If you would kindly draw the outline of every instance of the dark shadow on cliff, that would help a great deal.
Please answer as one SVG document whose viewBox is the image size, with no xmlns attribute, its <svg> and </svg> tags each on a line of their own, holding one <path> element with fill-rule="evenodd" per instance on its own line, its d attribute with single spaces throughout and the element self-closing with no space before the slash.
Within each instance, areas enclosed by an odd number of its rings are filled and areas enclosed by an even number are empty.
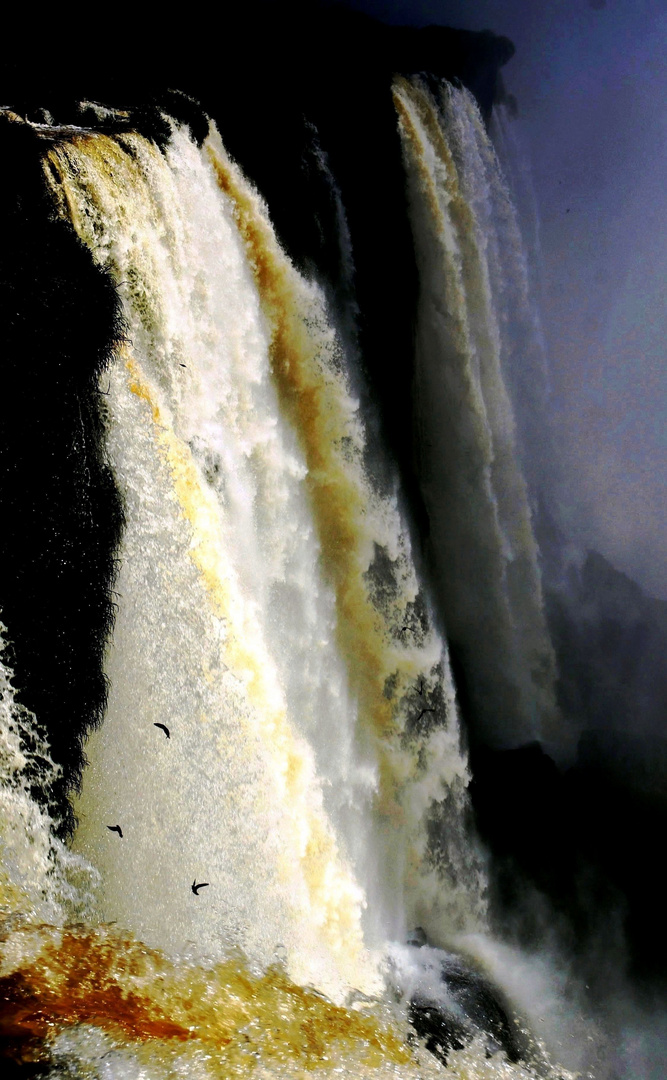
<svg viewBox="0 0 667 1080">
<path fill-rule="evenodd" d="M 106 700 L 106 682 L 102 667 L 103 652 L 113 620 L 111 589 L 115 568 L 114 557 L 123 521 L 121 502 L 103 452 L 104 412 L 97 382 L 122 336 L 118 299 L 111 281 L 93 265 L 92 258 L 68 226 L 55 219 L 43 180 L 39 142 L 25 126 L 0 118 L 0 138 L 5 162 L 0 183 L 1 250 L 0 255 L 0 353 L 4 401 L 0 422 L 0 501 L 3 523 L 0 533 L 0 618 L 7 628 L 8 655 L 19 702 L 35 713 L 40 730 L 46 732 L 54 760 L 64 767 L 58 790 L 43 792 L 36 777 L 34 793 L 41 801 L 54 799 L 64 834 L 72 829 L 72 814 L 65 794 L 78 780 L 83 761 L 82 741 L 86 731 L 102 721 Z"/>
</svg>

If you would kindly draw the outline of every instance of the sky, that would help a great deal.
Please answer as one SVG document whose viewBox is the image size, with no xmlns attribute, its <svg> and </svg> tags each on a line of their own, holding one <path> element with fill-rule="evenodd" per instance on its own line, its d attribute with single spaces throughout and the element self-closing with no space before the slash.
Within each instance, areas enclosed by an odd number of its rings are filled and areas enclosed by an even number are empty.
<svg viewBox="0 0 667 1080">
<path fill-rule="evenodd" d="M 667 568 L 665 475 L 667 463 L 665 432 L 667 314 L 664 299 L 667 265 L 667 199 L 665 131 L 667 9 L 662 0 L 346 0 L 346 5 L 397 25 L 439 24 L 494 31 L 512 38 L 517 52 L 503 72 L 507 89 L 518 98 L 516 133 L 530 160 L 540 223 L 542 278 L 540 306 L 549 352 L 556 439 L 568 484 L 560 492 L 561 513 L 571 535 L 583 547 L 594 547 L 654 596 L 667 597 Z"/>
</svg>

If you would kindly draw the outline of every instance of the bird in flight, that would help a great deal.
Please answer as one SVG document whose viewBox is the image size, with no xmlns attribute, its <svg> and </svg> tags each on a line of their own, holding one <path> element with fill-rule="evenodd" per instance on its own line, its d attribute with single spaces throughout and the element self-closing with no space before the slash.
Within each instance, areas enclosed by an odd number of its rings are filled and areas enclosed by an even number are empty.
<svg viewBox="0 0 667 1080">
<path fill-rule="evenodd" d="M 107 830 L 115 832 L 118 833 L 119 837 L 121 838 L 123 837 L 123 833 L 121 828 L 118 824 L 113 826 L 107 826 Z"/>
<path fill-rule="evenodd" d="M 436 709 L 432 708 L 423 708 L 417 718 L 416 723 L 418 723 L 426 713 L 434 713 Z"/>
<path fill-rule="evenodd" d="M 168 739 L 170 738 L 170 734 L 169 730 L 167 726 L 161 723 L 154 723 L 153 727 L 154 726 L 155 726 L 163 730 L 165 734 Z"/>
<path fill-rule="evenodd" d="M 209 883 L 202 883 L 196 884 L 196 877 L 191 887 L 192 892 L 196 895 L 198 895 L 199 890 L 204 887 L 208 887 Z"/>
</svg>

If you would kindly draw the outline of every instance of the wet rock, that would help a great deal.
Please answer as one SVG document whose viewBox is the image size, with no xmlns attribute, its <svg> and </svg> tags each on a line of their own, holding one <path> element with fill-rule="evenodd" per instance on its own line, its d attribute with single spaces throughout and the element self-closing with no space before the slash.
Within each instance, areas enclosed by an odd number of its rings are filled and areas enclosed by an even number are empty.
<svg viewBox="0 0 667 1080">
<path fill-rule="evenodd" d="M 450 1051 L 461 1049 L 476 1038 L 484 1041 L 488 1056 L 502 1051 L 513 1064 L 523 1058 L 527 1050 L 523 1037 L 512 1017 L 509 1003 L 485 975 L 462 957 L 429 946 L 423 929 L 419 927 L 409 933 L 407 947 L 393 956 L 393 974 L 399 994 L 408 1000 L 408 1016 L 416 1036 L 423 1041 L 427 1049 L 445 1064 Z"/>
</svg>

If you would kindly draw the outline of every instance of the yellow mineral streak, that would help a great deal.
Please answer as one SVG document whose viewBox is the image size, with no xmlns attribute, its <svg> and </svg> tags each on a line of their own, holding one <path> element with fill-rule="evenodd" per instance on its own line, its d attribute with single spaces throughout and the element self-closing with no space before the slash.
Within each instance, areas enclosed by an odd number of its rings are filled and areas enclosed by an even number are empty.
<svg viewBox="0 0 667 1080">
<path fill-rule="evenodd" d="M 192 528 L 192 540 L 189 554 L 205 585 L 214 615 L 225 623 L 227 631 L 223 646 L 224 663 L 244 683 L 248 699 L 254 707 L 255 722 L 262 727 L 261 741 L 271 754 L 279 787 L 278 795 L 291 811 L 291 818 L 299 830 L 298 850 L 313 909 L 317 912 L 326 939 L 337 954 L 362 951 L 363 945 L 359 914 L 360 892 L 341 862 L 336 842 L 323 811 L 314 809 L 308 786 L 308 771 L 302 751 L 290 727 L 278 685 L 271 677 L 273 669 L 266 654 L 259 630 L 243 601 L 232 568 L 227 564 L 219 540 L 222 530 L 220 504 L 202 479 L 189 447 L 177 437 L 141 376 L 138 363 L 128 354 L 126 358 L 130 391 L 146 403 L 149 408 L 157 443 L 169 466 L 179 507 Z"/>
<path fill-rule="evenodd" d="M 206 1053 L 206 1075 L 221 1079 L 254 1074 L 272 1076 L 307 1076 L 314 1070 L 351 1059 L 358 1068 L 388 1075 L 391 1066 L 404 1065 L 413 1076 L 412 1058 L 398 1024 L 389 1017 L 367 1015 L 335 1005 L 313 991 L 294 984 L 279 967 L 260 974 L 249 971 L 237 958 L 205 967 L 171 960 L 111 926 L 91 928 L 24 925 L 0 937 L 0 996 L 5 1004 L 0 1020 L 0 1044 L 9 1057 L 22 1062 L 48 1060 L 49 1045 L 60 1032 L 76 1025 L 90 1024 L 108 1033 L 114 1045 L 132 1049 L 153 1070 L 157 1064 L 176 1066 L 178 1073 Z"/>
<path fill-rule="evenodd" d="M 338 616 L 337 636 L 359 704 L 361 730 L 373 739 L 379 766 L 378 810 L 399 822 L 402 816 L 397 797 L 402 782 L 401 767 L 393 752 L 400 728 L 394 706 L 418 672 L 410 653 L 396 648 L 391 636 L 400 630 L 400 614 L 397 606 L 395 627 L 373 606 L 365 576 L 373 555 L 373 540 L 366 518 L 371 500 L 360 462 L 358 417 L 343 376 L 331 363 L 336 351 L 332 330 L 327 339 L 308 309 L 312 303 L 308 288 L 278 244 L 261 200 L 226 154 L 215 133 L 206 144 L 221 190 L 231 199 L 270 328 L 272 369 L 282 408 L 291 419 L 300 438 L 308 467 L 307 484 L 317 523 L 325 570 L 335 589 Z M 391 697 L 384 692 L 391 677 L 395 688 Z"/>
</svg>

